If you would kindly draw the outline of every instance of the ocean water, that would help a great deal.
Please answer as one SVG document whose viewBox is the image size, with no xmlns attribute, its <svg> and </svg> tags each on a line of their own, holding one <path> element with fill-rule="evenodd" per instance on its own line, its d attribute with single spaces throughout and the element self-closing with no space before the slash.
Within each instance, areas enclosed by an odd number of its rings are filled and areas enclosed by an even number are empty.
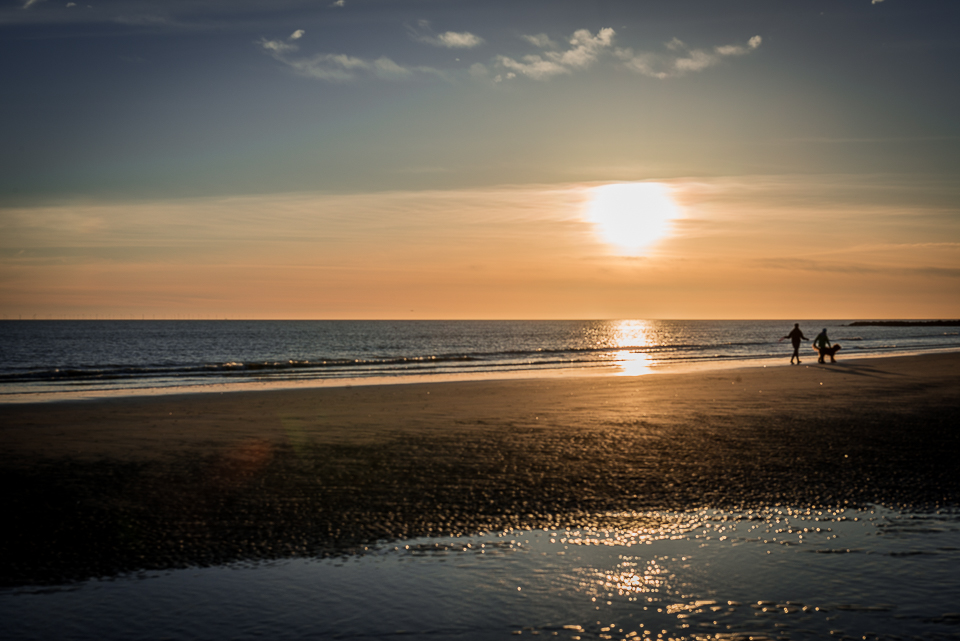
<svg viewBox="0 0 960 641">
<path fill-rule="evenodd" d="M 514 530 L 468 537 L 419 539 L 371 546 L 364 555 L 325 560 L 303 559 L 136 575 L 58 587 L 0 590 L 0 639 L 428 639 L 556 638 L 566 640 L 671 640 L 960 639 L 960 512 L 913 514 L 878 508 L 858 510 L 800 510 L 781 507 L 737 513 L 710 510 L 602 515 L 602 526 L 579 529 Z"/>
<path fill-rule="evenodd" d="M 330 559 L 302 558 L 127 575 L 64 585 L 0 589 L 0 639 L 454 639 L 555 638 L 567 640 L 669 640 L 960 639 L 960 514 L 954 508 L 919 514 L 876 507 L 859 510 L 817 510 L 777 505 L 745 512 L 707 510 L 589 515 L 581 528 L 520 530 L 383 542 L 358 555 Z M 8 321 L 0 324 L 0 394 L 26 393 L 39 399 L 72 389 L 125 391 L 248 383 L 481 374 L 593 368 L 636 374 L 675 364 L 788 363 L 791 347 L 779 341 L 793 322 L 762 321 L 416 322 Z M 844 345 L 840 358 L 959 349 L 960 339 L 951 328 L 848 327 L 850 321 L 806 321 L 800 325 L 810 339 L 825 326 L 833 341 Z"/>
<path fill-rule="evenodd" d="M 786 363 L 792 351 L 788 341 L 778 342 L 793 327 L 793 321 L 626 321 L 0 321 L 0 403 L 5 395 L 108 390 L 116 391 L 248 383 L 273 383 L 384 378 L 497 375 L 577 369 L 606 368 L 626 374 L 639 374 L 676 365 L 739 363 Z M 960 327 L 849 327 L 849 320 L 803 321 L 800 326 L 810 340 L 824 327 L 833 341 L 844 345 L 839 358 L 960 349 Z M 800 353 L 812 359 L 815 355 L 806 343 Z"/>
</svg>

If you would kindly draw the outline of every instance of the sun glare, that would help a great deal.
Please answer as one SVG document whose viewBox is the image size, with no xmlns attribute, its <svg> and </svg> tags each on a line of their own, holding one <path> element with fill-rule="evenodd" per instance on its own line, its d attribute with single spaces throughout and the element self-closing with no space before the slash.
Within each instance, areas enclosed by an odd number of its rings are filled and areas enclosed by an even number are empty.
<svg viewBox="0 0 960 641">
<path fill-rule="evenodd" d="M 653 360 L 649 354 L 645 353 L 642 349 L 651 345 L 651 329 L 649 321 L 628 320 L 630 321 L 620 321 L 615 328 L 614 339 L 616 346 L 626 348 L 616 353 L 615 357 L 619 370 L 618 375 L 625 376 L 637 376 L 650 373 Z"/>
<path fill-rule="evenodd" d="M 595 225 L 597 233 L 603 241 L 624 254 L 637 255 L 668 233 L 670 221 L 678 216 L 679 212 L 668 186 L 660 183 L 639 182 L 610 184 L 592 188 L 586 212 L 588 220 Z"/>
</svg>

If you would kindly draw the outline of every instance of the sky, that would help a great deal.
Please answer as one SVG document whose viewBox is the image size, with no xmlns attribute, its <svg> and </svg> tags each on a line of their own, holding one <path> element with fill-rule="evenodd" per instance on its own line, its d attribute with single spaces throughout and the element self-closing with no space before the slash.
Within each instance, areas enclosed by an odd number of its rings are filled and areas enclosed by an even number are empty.
<svg viewBox="0 0 960 641">
<path fill-rule="evenodd" d="M 806 319 L 960 318 L 960 4 L 954 0 L 641 0 L 623 1 L 513 0 L 0 0 L 0 312 L 3 318 L 578 319 Z"/>
</svg>

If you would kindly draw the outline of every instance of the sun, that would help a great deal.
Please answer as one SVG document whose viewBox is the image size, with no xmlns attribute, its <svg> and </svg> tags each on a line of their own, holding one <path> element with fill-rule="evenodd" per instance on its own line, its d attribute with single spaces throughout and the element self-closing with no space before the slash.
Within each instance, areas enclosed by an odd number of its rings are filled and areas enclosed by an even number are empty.
<svg viewBox="0 0 960 641">
<path fill-rule="evenodd" d="M 625 255 L 637 255 L 668 233 L 670 222 L 679 216 L 679 210 L 672 197 L 670 189 L 666 184 L 650 182 L 608 184 L 592 188 L 586 210 L 586 218 L 595 225 L 598 234 L 602 240 Z"/>
</svg>

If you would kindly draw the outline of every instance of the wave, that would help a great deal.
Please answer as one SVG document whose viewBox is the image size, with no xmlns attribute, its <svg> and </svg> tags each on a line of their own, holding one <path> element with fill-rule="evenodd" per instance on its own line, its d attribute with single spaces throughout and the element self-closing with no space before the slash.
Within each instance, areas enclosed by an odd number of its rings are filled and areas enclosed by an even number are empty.
<svg viewBox="0 0 960 641">
<path fill-rule="evenodd" d="M 126 324 L 17 324 L 0 341 L 0 394 L 13 389 L 74 389 L 154 387 L 263 380 L 322 379 L 600 367 L 641 359 L 654 365 L 690 362 L 784 359 L 790 348 L 778 341 L 782 328 L 767 322 L 662 322 L 655 331 L 626 341 L 637 344 L 617 344 L 623 337 L 614 322 L 508 322 L 314 323 L 291 322 Z M 960 348 L 960 332 L 928 331 L 916 327 L 896 330 L 888 328 L 876 331 L 866 328 L 836 339 L 858 355 Z"/>
<path fill-rule="evenodd" d="M 539 362 L 565 354 L 570 357 L 559 361 L 580 360 L 601 354 L 614 354 L 624 352 L 639 352 L 662 356 L 669 353 L 686 353 L 693 354 L 717 350 L 717 345 L 680 344 L 661 346 L 604 346 L 585 348 L 570 347 L 558 348 L 538 348 L 534 350 L 510 350 L 464 353 L 396 356 L 338 357 L 321 357 L 314 359 L 259 360 L 233 360 L 216 363 L 188 364 L 157 364 L 137 365 L 115 364 L 79 365 L 49 368 L 15 369 L 0 373 L 0 381 L 77 379 L 88 378 L 115 378 L 153 376 L 197 376 L 246 372 L 263 372 L 308 369 L 372 367 L 452 363 L 492 363 L 534 359 Z M 730 343 L 725 346 L 748 346 L 756 343 Z"/>
<path fill-rule="evenodd" d="M 213 374 L 229 375 L 253 372 L 279 372 L 306 369 L 343 368 L 398 365 L 421 363 L 470 362 L 481 360 L 468 355 L 451 355 L 447 356 L 421 356 L 390 358 L 356 359 L 336 359 L 268 361 L 209 363 L 193 365 L 122 366 L 118 365 L 66 367 L 62 368 L 36 369 L 0 373 L 0 383 L 9 382 L 83 380 L 111 380 L 131 378 L 182 377 L 201 377 Z"/>
<path fill-rule="evenodd" d="M 612 364 L 622 359 L 621 354 L 642 354 L 659 363 L 718 361 L 783 357 L 783 345 L 768 341 L 732 341 L 721 344 L 701 344 L 687 343 L 654 346 L 636 345 L 615 346 L 538 348 L 530 350 L 511 350 L 402 356 L 392 355 L 353 357 L 322 357 L 310 359 L 243 360 L 235 359 L 211 363 L 87 364 L 62 367 L 6 368 L 0 372 L 0 385 L 20 383 L 47 383 L 79 384 L 100 382 L 141 380 L 146 381 L 212 379 L 334 377 L 407 374 L 413 372 L 505 370 L 529 368 L 584 366 Z M 878 352 L 886 352 L 904 348 L 899 342 L 867 345 L 850 345 L 851 349 Z M 911 345 L 912 350 L 944 347 L 943 343 Z M 865 342 L 861 337 L 843 337 L 836 342 Z"/>
</svg>

